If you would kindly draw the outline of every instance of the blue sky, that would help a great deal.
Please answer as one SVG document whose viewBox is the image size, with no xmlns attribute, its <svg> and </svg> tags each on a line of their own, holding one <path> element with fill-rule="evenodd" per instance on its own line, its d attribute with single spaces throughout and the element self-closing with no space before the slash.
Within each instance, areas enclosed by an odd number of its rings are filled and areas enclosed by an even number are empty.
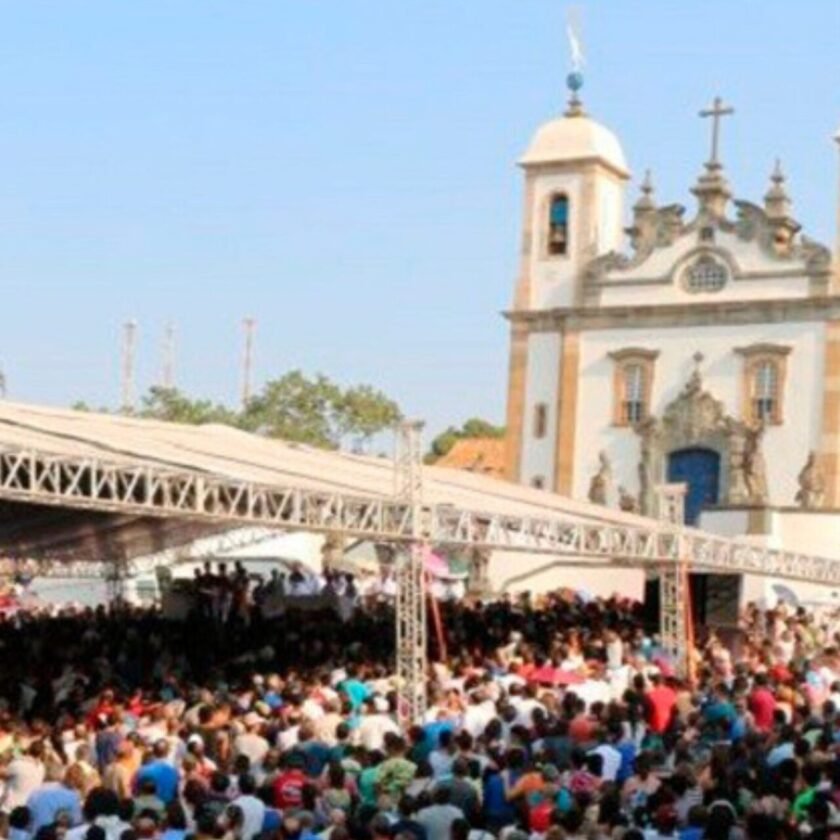
<svg viewBox="0 0 840 840">
<path fill-rule="evenodd" d="M 14 399 L 65 404 L 81 398 L 95 405 L 119 402 L 119 325 L 129 317 L 139 321 L 138 382 L 143 389 L 158 378 L 164 324 L 171 320 L 177 328 L 177 384 L 189 393 L 234 402 L 238 391 L 242 316 L 257 317 L 256 380 L 297 367 L 348 382 L 370 381 L 396 397 L 408 413 L 428 419 L 432 431 L 474 415 L 503 420 L 508 332 L 500 315 L 512 296 L 520 215 L 520 175 L 514 163 L 538 124 L 563 108 L 567 59 L 563 3 L 546 0 L 340 0 L 73 2 L 5 0 L 0 6 L 0 275 L 7 315 L 0 338 L 0 358 Z M 723 159 L 737 196 L 760 198 L 775 156 L 783 158 L 798 216 L 813 237 L 833 242 L 837 199 L 837 153 L 829 139 L 840 124 L 840 1 L 601 0 L 580 4 L 587 63 L 584 99 L 589 112 L 619 133 L 635 176 L 652 167 L 660 201 L 693 203 L 688 192 L 707 153 L 708 129 L 695 114 L 718 92 L 738 110 L 723 126 Z"/>
</svg>

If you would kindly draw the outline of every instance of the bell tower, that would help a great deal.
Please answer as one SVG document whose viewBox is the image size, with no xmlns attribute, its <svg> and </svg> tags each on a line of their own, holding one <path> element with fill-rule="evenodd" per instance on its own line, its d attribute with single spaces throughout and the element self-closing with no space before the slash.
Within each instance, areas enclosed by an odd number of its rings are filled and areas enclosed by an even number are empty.
<svg viewBox="0 0 840 840">
<path fill-rule="evenodd" d="M 621 145 L 611 131 L 587 115 L 579 95 L 584 79 L 577 62 L 566 80 L 570 98 L 564 113 L 539 127 L 519 163 L 524 173 L 524 205 L 519 270 L 512 310 L 507 422 L 507 477 L 513 480 L 570 494 L 575 433 L 575 391 L 578 374 L 578 335 L 565 329 L 536 329 L 531 314 L 542 311 L 575 309 L 584 305 L 584 269 L 593 258 L 620 248 L 623 240 L 623 209 L 625 188 L 630 176 Z"/>
<path fill-rule="evenodd" d="M 525 183 L 520 269 L 514 301 L 516 310 L 564 308 L 582 305 L 582 268 L 594 257 L 620 247 L 623 234 L 623 209 L 625 186 L 630 176 L 620 143 L 611 131 L 587 115 L 579 96 L 584 77 L 577 69 L 566 78 L 570 96 L 565 114 L 546 122 L 537 131 L 519 163 L 523 170 Z"/>
</svg>

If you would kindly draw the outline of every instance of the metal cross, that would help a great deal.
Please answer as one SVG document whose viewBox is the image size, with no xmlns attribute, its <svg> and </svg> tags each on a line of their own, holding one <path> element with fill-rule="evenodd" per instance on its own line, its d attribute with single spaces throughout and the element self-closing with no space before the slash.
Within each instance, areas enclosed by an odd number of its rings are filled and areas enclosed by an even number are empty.
<svg viewBox="0 0 840 840">
<path fill-rule="evenodd" d="M 703 118 L 712 117 L 712 134 L 710 164 L 718 164 L 719 138 L 720 117 L 734 114 L 734 109 L 730 106 L 724 106 L 721 97 L 716 97 L 713 102 L 712 107 L 708 109 L 700 110 L 699 115 Z"/>
</svg>

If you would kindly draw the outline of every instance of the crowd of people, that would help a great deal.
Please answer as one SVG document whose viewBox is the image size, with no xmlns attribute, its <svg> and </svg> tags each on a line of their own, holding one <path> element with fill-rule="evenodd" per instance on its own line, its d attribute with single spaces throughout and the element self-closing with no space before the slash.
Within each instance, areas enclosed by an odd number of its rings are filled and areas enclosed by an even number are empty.
<svg viewBox="0 0 840 840">
<path fill-rule="evenodd" d="M 0 834 L 12 840 L 357 840 L 672 840 L 765 840 L 840 837 L 840 647 L 835 619 L 785 607 L 745 610 L 736 640 L 726 644 L 712 632 L 698 634 L 693 684 L 681 679 L 654 635 L 644 634 L 639 604 L 618 598 L 593 600 L 562 590 L 547 596 L 449 603 L 440 608 L 445 647 L 433 640 L 428 654 L 428 708 L 421 720 L 402 722 L 393 665 L 394 616 L 387 600 L 370 604 L 343 621 L 330 612 L 253 617 L 234 632 L 219 625 L 205 603 L 183 622 L 167 622 L 154 610 L 99 608 L 51 617 L 21 614 L 0 622 Z"/>
</svg>

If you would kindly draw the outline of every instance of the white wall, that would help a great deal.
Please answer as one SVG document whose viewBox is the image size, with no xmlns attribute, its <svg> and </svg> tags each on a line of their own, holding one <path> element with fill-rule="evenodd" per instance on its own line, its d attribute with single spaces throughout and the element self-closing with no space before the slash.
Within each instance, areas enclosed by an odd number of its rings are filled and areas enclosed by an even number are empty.
<svg viewBox="0 0 840 840">
<path fill-rule="evenodd" d="M 581 333 L 575 468 L 573 496 L 585 498 L 592 473 L 596 472 L 598 451 L 606 451 L 613 465 L 613 488 L 623 485 L 634 494 L 638 492 L 639 436 L 630 428 L 613 426 L 613 362 L 608 353 L 630 346 L 660 351 L 655 363 L 651 410 L 660 417 L 667 405 L 679 395 L 694 367 L 692 356 L 699 350 L 705 357 L 701 367 L 705 389 L 724 403 L 727 414 L 741 417 L 741 390 L 743 358 L 733 349 L 762 341 L 790 346 L 784 397 L 784 424 L 766 429 L 763 446 L 771 504 L 792 504 L 798 486 L 797 476 L 810 450 L 818 447 L 822 409 L 824 324 L 805 322 L 740 326 L 709 325 L 705 327 L 594 331 Z"/>
<path fill-rule="evenodd" d="M 535 476 L 543 476 L 545 489 L 553 488 L 554 481 L 554 454 L 556 447 L 557 409 L 557 391 L 562 350 L 561 336 L 556 333 L 534 333 L 529 335 L 525 397 L 525 411 L 523 422 L 522 451 L 520 473 L 520 481 L 528 485 Z M 546 436 L 540 440 L 533 438 L 535 407 L 538 403 L 545 403 L 548 409 Z"/>
</svg>

